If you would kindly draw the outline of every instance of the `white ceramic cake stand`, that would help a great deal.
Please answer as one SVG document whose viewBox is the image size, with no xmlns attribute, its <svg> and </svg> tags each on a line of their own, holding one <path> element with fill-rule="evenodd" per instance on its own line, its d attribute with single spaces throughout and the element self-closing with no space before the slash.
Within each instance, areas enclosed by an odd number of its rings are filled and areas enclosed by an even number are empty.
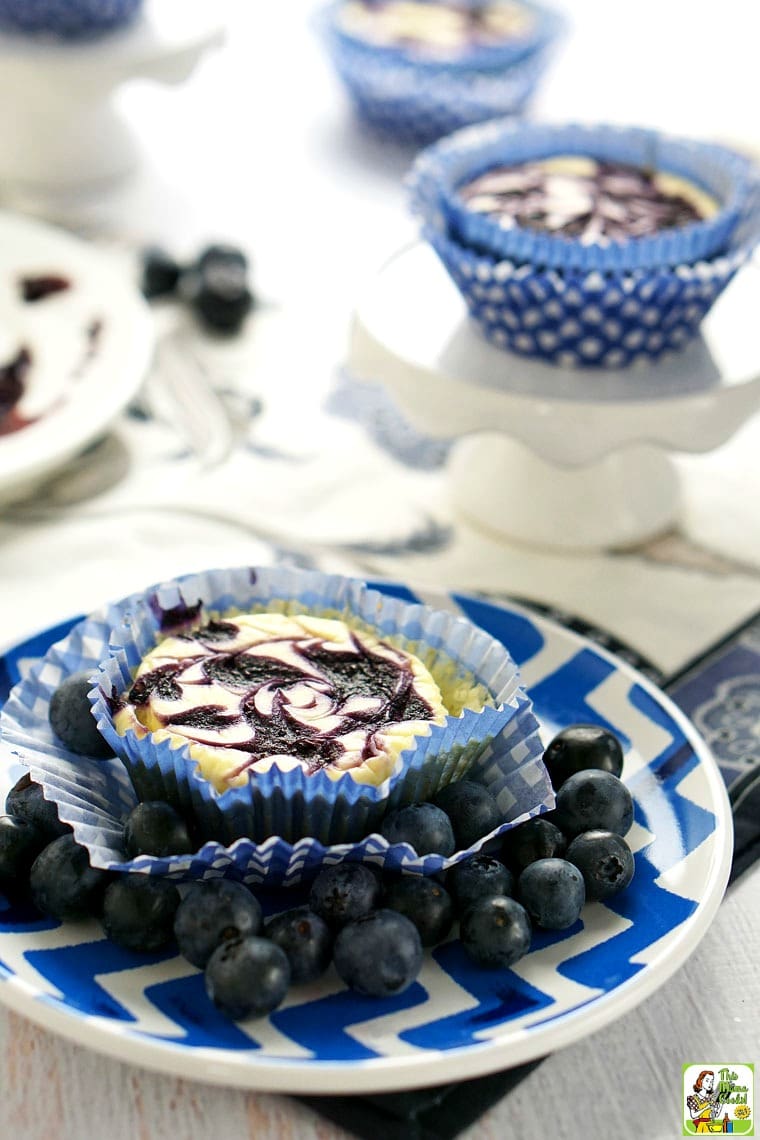
<svg viewBox="0 0 760 1140">
<path fill-rule="evenodd" d="M 449 488 L 455 507 L 472 521 L 511 540 L 541 546 L 584 549 L 626 547 L 661 532 L 677 519 L 679 506 L 678 476 L 667 451 L 705 452 L 725 442 L 760 405 L 760 266 L 753 262 L 739 273 L 703 323 L 701 336 L 685 349 L 660 363 L 621 370 L 564 369 L 499 350 L 484 340 L 469 320 L 463 299 L 429 246 L 414 243 L 390 259 L 363 293 L 353 318 L 347 365 L 357 378 L 385 383 L 417 430 L 436 437 L 455 439 L 449 462 Z"/>
<path fill-rule="evenodd" d="M 85 42 L 67 42 L 0 33 L 0 184 L 5 199 L 54 195 L 111 181 L 131 172 L 139 154 L 130 127 L 120 115 L 114 97 L 125 80 L 146 78 L 167 84 L 183 82 L 190 74 L 205 51 L 223 42 L 222 24 L 212 5 L 200 0 L 147 0 L 139 18 L 125 29 Z"/>
</svg>

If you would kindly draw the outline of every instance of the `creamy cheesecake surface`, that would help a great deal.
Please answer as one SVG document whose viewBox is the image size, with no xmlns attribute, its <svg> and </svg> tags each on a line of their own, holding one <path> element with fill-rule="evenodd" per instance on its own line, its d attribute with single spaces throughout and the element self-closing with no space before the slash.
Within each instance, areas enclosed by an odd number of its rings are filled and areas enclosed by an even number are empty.
<svg viewBox="0 0 760 1140">
<path fill-rule="evenodd" d="M 348 0 L 341 12 L 340 20 L 342 28 L 351 35 L 378 46 L 408 47 L 419 53 L 433 56 L 454 57 L 476 47 L 494 46 L 531 33 L 535 21 L 531 12 L 512 0 L 494 0 L 478 4 L 421 2 L 417 0 Z"/>
<path fill-rule="evenodd" d="M 458 187 L 458 194 L 470 210 L 493 216 L 504 229 L 516 226 L 577 239 L 587 244 L 647 236 L 665 230 L 710 218 L 718 212 L 719 204 L 699 186 L 677 175 L 579 156 L 562 156 L 491 168 Z"/>
<path fill-rule="evenodd" d="M 311 773 L 323 770 L 335 780 L 350 771 L 358 783 L 381 784 L 392 772 L 399 754 L 434 723 L 442 723 L 449 711 L 429 670 L 416 656 L 336 619 L 269 612 L 214 620 L 193 633 L 165 638 L 141 662 L 129 692 L 118 702 L 113 720 L 118 732 L 154 733 L 157 741 L 168 739 L 178 746 L 186 744 L 202 775 L 220 791 L 247 783 L 249 776 L 275 765 L 282 769 L 302 768 Z"/>
</svg>

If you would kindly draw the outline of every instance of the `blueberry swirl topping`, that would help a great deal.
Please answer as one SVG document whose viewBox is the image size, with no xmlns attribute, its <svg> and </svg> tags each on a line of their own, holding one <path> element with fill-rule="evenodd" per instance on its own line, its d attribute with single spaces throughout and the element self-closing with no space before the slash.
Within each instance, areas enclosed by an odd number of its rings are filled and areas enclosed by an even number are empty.
<svg viewBox="0 0 760 1140">
<path fill-rule="evenodd" d="M 504 229 L 518 226 L 590 243 L 649 236 L 661 231 L 697 222 L 715 213 L 717 205 L 702 189 L 675 175 L 579 156 L 558 156 L 553 158 L 491 168 L 459 187 L 458 192 L 470 210 L 493 216 Z"/>
<path fill-rule="evenodd" d="M 303 615 L 289 616 L 268 613 L 212 622 L 194 632 L 164 639 L 143 661 L 115 721 L 120 732 L 138 726 L 151 732 L 180 737 L 191 744 L 191 755 L 198 760 L 201 771 L 221 789 L 246 780 L 250 771 L 269 767 L 273 762 L 286 767 L 300 766 L 311 774 L 325 768 L 341 771 L 368 765 L 388 751 L 396 755 L 432 722 L 441 722 L 447 714 L 437 685 L 420 659 L 367 633 L 354 631 L 340 621 Z"/>
</svg>

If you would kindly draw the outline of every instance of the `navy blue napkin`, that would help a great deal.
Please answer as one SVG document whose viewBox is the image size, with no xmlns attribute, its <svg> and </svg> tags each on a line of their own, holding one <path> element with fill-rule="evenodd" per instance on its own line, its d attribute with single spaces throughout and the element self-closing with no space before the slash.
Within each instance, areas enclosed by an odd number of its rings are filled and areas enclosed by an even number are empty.
<svg viewBox="0 0 760 1140">
<path fill-rule="evenodd" d="M 760 857 L 760 747 L 755 730 L 760 720 L 760 611 L 668 678 L 657 667 L 611 635 L 569 615 L 529 603 L 533 607 L 620 656 L 662 687 L 694 722 L 712 750 L 728 787 L 734 822 L 734 852 L 729 886 Z M 304 1104 L 363 1140 L 452 1140 L 488 1111 L 542 1063 L 540 1059 L 511 1069 L 476 1079 L 407 1092 L 366 1096 L 300 1097 Z"/>
</svg>

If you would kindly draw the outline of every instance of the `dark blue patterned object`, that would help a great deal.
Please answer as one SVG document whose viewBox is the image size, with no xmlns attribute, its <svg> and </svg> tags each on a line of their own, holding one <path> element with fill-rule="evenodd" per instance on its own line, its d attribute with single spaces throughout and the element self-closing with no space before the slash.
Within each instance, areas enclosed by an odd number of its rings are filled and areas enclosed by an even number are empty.
<svg viewBox="0 0 760 1140">
<path fill-rule="evenodd" d="M 0 29 L 38 36 L 49 36 L 64 39 L 80 39 L 99 36 L 129 24 L 136 16 L 142 6 L 142 0 L 0 0 Z"/>
<path fill-rule="evenodd" d="M 668 685 L 669 694 L 691 718 L 713 752 L 729 789 L 752 771 L 760 773 L 760 613 L 758 613 L 707 653 L 685 667 Z"/>
</svg>

